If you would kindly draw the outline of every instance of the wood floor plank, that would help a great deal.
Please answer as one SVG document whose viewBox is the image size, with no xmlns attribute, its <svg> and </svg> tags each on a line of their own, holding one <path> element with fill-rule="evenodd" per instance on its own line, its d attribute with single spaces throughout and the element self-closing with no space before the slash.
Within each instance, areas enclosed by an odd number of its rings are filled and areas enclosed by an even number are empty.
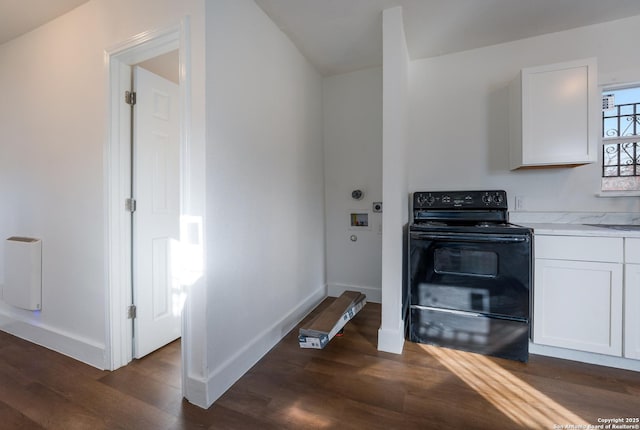
<svg viewBox="0 0 640 430">
<path fill-rule="evenodd" d="M 240 413 L 222 406 L 220 406 L 215 408 L 209 415 L 208 420 L 212 423 L 206 428 L 210 430 L 228 430 L 249 429 L 272 430 L 279 430 L 287 427 L 267 422 L 261 418 L 256 418 L 250 415 Z"/>
<path fill-rule="evenodd" d="M 16 409 L 8 405 L 2 401 L 0 401 L 0 428 L 16 430 L 41 430 L 45 428 L 43 427 L 20 412 Z"/>
<path fill-rule="evenodd" d="M 145 357 L 139 360 L 135 360 L 127 367 L 131 370 L 135 371 L 144 376 L 152 379 L 160 383 L 166 384 L 178 390 L 181 390 L 181 366 L 179 362 L 176 362 L 176 357 L 180 357 L 180 341 L 176 341 L 157 351 L 157 354 L 151 357 Z"/>
<path fill-rule="evenodd" d="M 153 378 L 142 375 L 130 367 L 127 367 L 118 372 L 113 372 L 100 379 L 100 382 L 125 394 L 143 401 L 160 409 L 173 413 L 178 409 L 181 402 L 176 399 L 180 399 L 181 391 L 170 384 L 163 383 L 158 381 Z"/>
<path fill-rule="evenodd" d="M 265 422 L 276 427 L 289 428 L 338 428 L 342 414 L 343 404 L 340 397 L 328 394 L 322 390 L 318 390 L 316 383 L 304 384 L 297 382 L 282 381 L 278 383 L 272 378 L 263 374 L 253 374 L 240 386 L 235 386 L 220 400 L 219 405 L 256 419 L 260 418 Z M 243 389 L 255 396 L 255 392 L 266 393 L 271 399 L 259 409 L 248 408 L 244 401 L 237 402 L 237 399 L 243 397 Z M 218 405 L 211 407 L 215 409 Z"/>
<path fill-rule="evenodd" d="M 0 367 L 7 366 L 11 375 L 26 384 L 36 381 L 73 404 L 83 408 L 95 415 L 103 418 L 110 428 L 119 428 L 141 430 L 154 430 L 166 428 L 176 421 L 175 417 L 137 399 L 118 391 L 99 381 L 95 376 L 104 376 L 112 374 L 91 368 L 70 358 L 58 354 L 50 360 L 41 359 L 51 352 L 39 347 L 42 351 L 33 350 L 34 346 L 21 340 L 18 347 L 13 349 L 11 355 L 0 360 Z M 178 393 L 176 401 L 181 401 Z M 21 350 L 20 346 L 24 344 L 25 348 Z M 34 352 L 42 353 L 33 356 Z M 82 375 L 91 375 L 83 378 Z"/>
<path fill-rule="evenodd" d="M 232 429 L 403 429 L 552 429 L 554 425 L 596 424 L 600 417 L 637 417 L 640 413 L 640 373 L 532 355 L 528 364 L 407 342 L 401 355 L 377 351 L 377 334 L 380 324 L 380 304 L 368 303 L 345 327 L 343 337 L 336 337 L 322 350 L 300 349 L 297 339 L 297 328 L 290 333 L 207 410 L 200 409 L 181 398 L 181 346 L 179 340 L 114 372 L 103 372 L 56 353 L 0 332 L 0 429 L 73 429 L 77 428 L 151 430 Z M 304 319 L 309 321 L 332 302 L 328 298 Z"/>
<path fill-rule="evenodd" d="M 119 427 L 106 422 L 105 417 L 96 414 L 69 400 L 53 390 L 37 382 L 25 382 L 29 380 L 23 375 L 8 371 L 5 365 L 0 370 L 0 401 L 21 413 L 42 427 L 49 429 L 119 429 Z"/>
</svg>

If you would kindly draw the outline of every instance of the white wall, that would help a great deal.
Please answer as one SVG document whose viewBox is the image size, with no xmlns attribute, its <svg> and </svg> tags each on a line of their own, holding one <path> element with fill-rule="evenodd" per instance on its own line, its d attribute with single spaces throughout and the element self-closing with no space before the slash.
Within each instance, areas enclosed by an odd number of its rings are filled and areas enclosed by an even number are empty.
<svg viewBox="0 0 640 430">
<path fill-rule="evenodd" d="M 505 188 L 510 197 L 509 205 L 513 208 L 515 195 L 523 196 L 526 211 L 609 211 L 630 212 L 640 210 L 640 200 L 636 198 L 599 198 L 595 196 L 599 189 L 600 167 L 596 164 L 572 168 L 508 171 L 508 84 L 523 67 L 541 65 L 595 56 L 598 60 L 601 84 L 627 81 L 640 82 L 640 59 L 623 40 L 636 40 L 640 17 L 626 19 L 435 58 L 412 61 L 410 69 L 410 130 L 408 160 L 409 191 L 426 190 Z"/>
<path fill-rule="evenodd" d="M 329 296 L 338 296 L 345 290 L 355 290 L 365 293 L 368 301 L 381 302 L 381 279 L 382 213 L 372 213 L 372 203 L 382 201 L 382 68 L 372 68 L 350 73 L 331 76 L 324 79 L 323 85 L 326 227 L 327 264 L 326 269 Z M 353 212 L 369 213 L 369 228 L 351 228 L 349 215 Z M 352 199 L 351 192 L 357 189 L 364 191 L 364 197 L 360 200 Z M 351 235 L 357 235 L 357 241 L 350 241 Z"/>
<path fill-rule="evenodd" d="M 191 139 L 196 177 L 191 185 L 203 194 L 203 189 L 196 176 L 203 176 L 203 160 L 204 119 L 204 2 L 200 0 L 177 2 L 166 0 L 161 1 L 93 0 L 42 27 L 0 46 L 0 91 L 4 94 L 0 106 L 0 239 L 15 235 L 35 236 L 43 239 L 43 292 L 42 311 L 35 313 L 18 310 L 0 302 L 0 329 L 11 332 L 98 367 L 108 367 L 107 302 L 107 169 L 109 109 L 108 74 L 105 51 L 141 33 L 178 26 L 186 15 L 191 16 L 192 71 Z M 203 205 L 194 197 L 190 202 L 192 214 L 203 214 Z M 0 261 L 4 261 L 4 246 L 0 246 Z M 4 268 L 0 266 L 0 283 L 4 278 Z"/>
<path fill-rule="evenodd" d="M 401 353 L 404 342 L 404 327 L 402 311 L 402 293 L 405 281 L 406 265 L 404 260 L 406 235 L 405 230 L 408 223 L 407 162 L 407 153 L 408 127 L 407 122 L 409 102 L 409 60 L 403 23 L 401 6 L 383 10 L 383 198 L 385 205 L 383 224 L 382 265 L 382 320 L 378 335 L 378 349 L 389 352 Z"/>
<path fill-rule="evenodd" d="M 324 191 L 322 131 L 322 78 L 252 0 L 221 0 L 205 3 L 201 0 L 182 2 L 95 0 L 24 36 L 0 46 L 0 88 L 6 96 L 0 108 L 0 236 L 25 235 L 43 238 L 43 311 L 38 313 L 23 312 L 0 303 L 0 327 L 101 368 L 108 362 L 106 315 L 107 198 L 106 163 L 108 151 L 108 71 L 104 52 L 141 33 L 178 25 L 185 15 L 190 15 L 191 65 L 192 75 L 190 141 L 193 195 L 186 198 L 188 214 L 200 217 L 204 212 L 204 180 L 208 186 L 205 224 L 208 264 L 205 284 L 191 291 L 189 319 L 186 324 L 189 349 L 185 361 L 187 398 L 198 405 L 208 406 L 326 296 L 324 230 Z M 207 158 L 204 157 L 205 95 L 207 104 Z M 208 85 L 205 92 L 205 21 L 208 29 L 206 55 Z"/>
<path fill-rule="evenodd" d="M 13 235 L 33 236 L 43 240 L 43 263 L 42 312 L 22 311 L 0 302 L 0 327 L 10 332 L 41 326 L 36 336 L 49 334 L 64 338 L 79 348 L 86 346 L 84 359 L 98 366 L 102 365 L 100 353 L 104 348 L 105 336 L 104 318 L 94 318 L 95 314 L 104 315 L 104 211 L 103 182 L 104 120 L 106 107 L 102 51 L 97 49 L 103 34 L 84 34 L 89 27 L 80 22 L 91 7 L 86 6 L 40 29 L 0 46 L 0 90 L 5 95 L 0 106 L 0 236 L 2 240 Z M 4 261 L 4 242 L 0 248 L 0 261 Z M 0 284 L 4 279 L 4 270 L 0 270 Z"/>
<path fill-rule="evenodd" d="M 322 119 L 322 79 L 290 41 L 252 0 L 220 0 L 206 4 L 207 34 L 207 175 L 208 321 L 208 402 L 214 401 L 326 296 L 324 252 L 324 209 Z"/>
</svg>

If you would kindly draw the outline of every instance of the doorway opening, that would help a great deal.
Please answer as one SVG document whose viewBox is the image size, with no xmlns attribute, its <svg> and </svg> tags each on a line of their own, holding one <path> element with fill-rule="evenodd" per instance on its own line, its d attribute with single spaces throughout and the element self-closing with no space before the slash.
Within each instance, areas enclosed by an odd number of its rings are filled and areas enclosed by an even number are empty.
<svg viewBox="0 0 640 430">
<path fill-rule="evenodd" d="M 164 90 L 154 92 L 154 107 L 160 109 L 150 115 L 161 118 L 171 104 L 177 106 L 176 117 L 178 123 L 175 149 L 161 143 L 169 140 L 164 131 L 152 128 L 149 133 L 154 140 L 150 157 L 140 157 L 151 163 L 148 171 L 157 176 L 155 185 L 142 193 L 151 194 L 156 193 L 153 205 L 156 214 L 165 210 L 175 233 L 149 237 L 149 245 L 160 257 L 145 269 L 150 278 L 159 278 L 172 266 L 173 258 L 172 251 L 179 246 L 182 218 L 185 212 L 184 204 L 189 166 L 184 160 L 187 146 L 189 101 L 190 74 L 187 63 L 188 51 L 185 23 L 178 26 L 160 31 L 142 33 L 105 52 L 109 70 L 110 114 L 110 126 L 107 150 L 107 179 L 108 195 L 107 268 L 108 286 L 106 295 L 107 307 L 107 337 L 105 367 L 112 371 L 145 354 L 134 347 L 136 316 L 131 305 L 139 306 L 138 300 L 145 300 L 137 289 L 141 287 L 135 283 L 140 257 L 136 255 L 137 238 L 136 213 L 132 192 L 138 186 L 135 155 L 139 148 L 131 146 L 136 133 L 132 125 L 132 107 L 125 100 L 125 93 L 132 90 L 132 71 L 141 69 L 144 75 L 152 75 L 166 81 L 178 81 L 175 100 L 164 99 Z M 184 349 L 186 330 L 181 330 L 187 317 L 182 309 L 185 291 L 181 289 L 175 296 L 165 296 L 151 305 L 157 310 L 162 308 L 179 317 L 178 333 L 184 337 L 180 343 Z M 158 183 L 174 187 L 177 209 L 169 211 L 168 207 L 164 207 L 166 192 L 157 187 Z M 163 176 L 168 168 L 176 168 L 172 177 Z M 157 295 L 157 291 L 150 291 L 148 295 Z M 185 370 L 183 365 L 183 386 Z"/>
</svg>

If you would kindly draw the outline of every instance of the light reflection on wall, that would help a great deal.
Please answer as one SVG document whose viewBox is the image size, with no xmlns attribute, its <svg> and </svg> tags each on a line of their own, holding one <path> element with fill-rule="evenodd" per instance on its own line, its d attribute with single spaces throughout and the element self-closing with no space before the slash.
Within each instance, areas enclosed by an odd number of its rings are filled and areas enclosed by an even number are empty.
<svg viewBox="0 0 640 430">
<path fill-rule="evenodd" d="M 204 260 L 203 243 L 203 224 L 201 216 L 194 216 L 182 215 L 180 221 L 180 241 L 175 241 L 172 245 L 171 269 L 172 277 L 172 311 L 175 316 L 179 315 L 182 311 L 189 287 L 196 283 L 203 275 Z"/>
<path fill-rule="evenodd" d="M 560 87 L 560 92 L 556 95 L 562 100 L 571 99 L 575 99 L 575 97 L 585 93 L 586 89 L 586 84 L 583 70 L 578 70 L 576 71 L 569 71 L 565 72 L 567 75 Z"/>
<path fill-rule="evenodd" d="M 483 397 L 517 425 L 527 428 L 535 428 L 552 429 L 554 425 L 589 425 L 586 421 L 503 368 L 485 356 L 427 345 L 418 345 L 436 358 L 443 365 Z"/>
</svg>

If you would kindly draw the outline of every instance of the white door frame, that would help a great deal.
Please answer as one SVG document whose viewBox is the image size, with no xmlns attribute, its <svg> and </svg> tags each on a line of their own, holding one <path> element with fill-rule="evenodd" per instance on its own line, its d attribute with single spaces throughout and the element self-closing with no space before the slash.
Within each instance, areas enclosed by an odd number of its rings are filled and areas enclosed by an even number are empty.
<svg viewBox="0 0 640 430">
<path fill-rule="evenodd" d="M 106 158 L 107 227 L 106 236 L 107 255 L 106 274 L 107 283 L 106 294 L 106 324 L 105 367 L 111 371 L 129 363 L 133 359 L 132 342 L 132 323 L 127 317 L 127 308 L 131 303 L 131 218 L 124 206 L 125 199 L 130 197 L 131 172 L 130 163 L 130 108 L 123 108 L 124 91 L 132 86 L 129 66 L 179 48 L 180 124 L 180 215 L 185 214 L 187 209 L 189 165 L 187 156 L 190 136 L 190 90 L 191 84 L 190 61 L 189 20 L 186 16 L 180 24 L 173 27 L 141 33 L 105 51 L 105 60 L 108 68 L 109 124 Z M 182 314 L 183 340 L 187 333 L 184 329 L 188 311 L 185 307 Z M 183 362 L 183 381 L 186 370 Z"/>
</svg>

